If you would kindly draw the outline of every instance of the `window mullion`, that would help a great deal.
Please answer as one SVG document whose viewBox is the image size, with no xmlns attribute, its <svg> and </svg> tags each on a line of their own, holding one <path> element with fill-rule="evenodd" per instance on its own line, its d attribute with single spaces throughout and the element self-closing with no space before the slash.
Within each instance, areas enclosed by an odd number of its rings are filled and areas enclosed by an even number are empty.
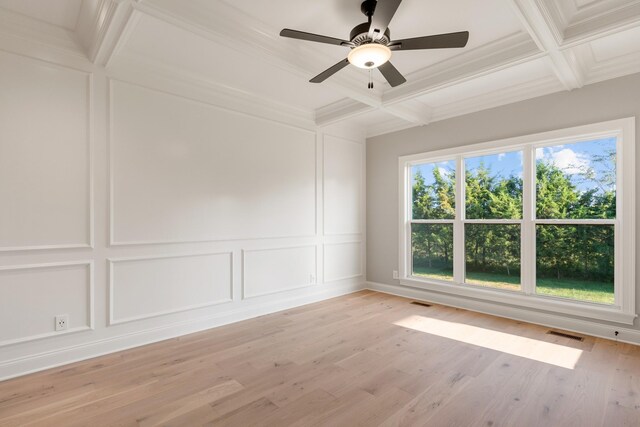
<svg viewBox="0 0 640 427">
<path fill-rule="evenodd" d="M 454 232 L 454 273 L 453 278 L 455 283 L 463 283 L 465 275 L 464 269 L 465 265 L 464 259 L 465 255 L 464 226 L 463 222 L 465 210 L 464 180 L 465 174 L 463 156 L 456 156 L 456 191 L 455 195 L 456 203 L 455 211 Z"/>
<path fill-rule="evenodd" d="M 521 232 L 521 280 L 522 290 L 526 295 L 535 294 L 536 290 L 536 243 L 535 239 L 536 233 L 534 221 L 535 215 L 535 185 L 536 181 L 535 164 L 535 146 L 528 146 L 523 151 L 523 220 Z"/>
</svg>

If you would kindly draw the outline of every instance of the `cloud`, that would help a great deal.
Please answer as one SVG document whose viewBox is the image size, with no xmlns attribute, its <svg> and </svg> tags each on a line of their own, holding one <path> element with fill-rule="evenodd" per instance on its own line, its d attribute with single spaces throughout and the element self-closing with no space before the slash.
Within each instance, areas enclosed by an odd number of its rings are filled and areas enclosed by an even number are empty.
<svg viewBox="0 0 640 427">
<path fill-rule="evenodd" d="M 543 158 L 549 160 L 556 166 L 565 172 L 571 174 L 577 174 L 582 172 L 586 169 L 590 167 L 590 160 L 586 155 L 577 153 L 569 148 L 558 149 L 554 147 L 545 149 Z M 536 158 L 538 158 L 539 151 L 536 154 Z"/>
<path fill-rule="evenodd" d="M 440 174 L 444 177 L 448 177 L 451 175 L 452 171 L 446 167 L 436 166 L 436 168 Z"/>
<path fill-rule="evenodd" d="M 508 154 L 504 153 L 499 153 L 498 156 L 498 161 L 502 161 L 506 156 Z"/>
</svg>

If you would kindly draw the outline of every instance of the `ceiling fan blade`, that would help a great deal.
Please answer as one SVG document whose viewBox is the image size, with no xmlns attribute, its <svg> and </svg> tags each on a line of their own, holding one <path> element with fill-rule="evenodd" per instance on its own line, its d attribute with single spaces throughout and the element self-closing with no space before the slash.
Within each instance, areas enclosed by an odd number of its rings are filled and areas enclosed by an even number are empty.
<svg viewBox="0 0 640 427">
<path fill-rule="evenodd" d="M 459 32 L 435 35 L 399 40 L 395 40 L 389 44 L 389 48 L 393 50 L 410 50 L 429 49 L 452 48 L 461 48 L 466 46 L 469 38 L 469 32 L 465 31 L 463 32 Z"/>
<path fill-rule="evenodd" d="M 378 0 L 372 17 L 371 18 L 371 22 L 368 34 L 369 38 L 376 39 L 383 36 L 402 0 Z"/>
<path fill-rule="evenodd" d="M 353 45 L 351 42 L 344 40 L 336 38 L 304 32 L 295 30 L 288 29 L 284 29 L 280 32 L 280 36 L 285 37 L 309 41 L 322 43 L 343 46 L 349 46 Z"/>
<path fill-rule="evenodd" d="M 405 77 L 389 62 L 387 62 L 378 67 L 378 68 L 390 85 L 394 87 L 398 86 L 406 82 Z"/>
<path fill-rule="evenodd" d="M 348 65 L 349 63 L 348 59 L 345 59 L 341 61 L 319 74 L 310 80 L 310 82 L 315 83 L 320 83 L 328 78 Z"/>
</svg>

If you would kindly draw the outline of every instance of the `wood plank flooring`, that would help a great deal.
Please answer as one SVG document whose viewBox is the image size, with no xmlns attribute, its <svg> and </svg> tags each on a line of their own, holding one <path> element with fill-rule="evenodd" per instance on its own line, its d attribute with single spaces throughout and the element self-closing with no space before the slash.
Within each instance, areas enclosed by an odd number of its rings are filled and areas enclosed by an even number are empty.
<svg viewBox="0 0 640 427">
<path fill-rule="evenodd" d="M 53 369 L 0 383 L 0 426 L 198 426 L 376 426 L 640 426 L 640 347 L 589 337 L 582 342 L 546 334 L 547 328 L 437 305 L 429 307 L 411 304 L 408 299 L 365 291 L 242 322 Z"/>
</svg>

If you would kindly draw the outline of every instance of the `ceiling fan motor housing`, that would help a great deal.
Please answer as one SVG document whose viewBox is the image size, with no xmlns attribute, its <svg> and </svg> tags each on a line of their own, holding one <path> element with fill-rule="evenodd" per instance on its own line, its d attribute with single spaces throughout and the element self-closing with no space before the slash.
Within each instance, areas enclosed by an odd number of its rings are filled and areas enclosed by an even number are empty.
<svg viewBox="0 0 640 427">
<path fill-rule="evenodd" d="M 368 35 L 370 24 L 367 22 L 360 24 L 353 28 L 350 34 L 350 41 L 356 45 L 354 46 L 360 46 L 360 45 L 372 42 Z M 374 42 L 381 44 L 386 45 L 390 42 L 390 31 L 388 27 L 383 36 Z"/>
</svg>

